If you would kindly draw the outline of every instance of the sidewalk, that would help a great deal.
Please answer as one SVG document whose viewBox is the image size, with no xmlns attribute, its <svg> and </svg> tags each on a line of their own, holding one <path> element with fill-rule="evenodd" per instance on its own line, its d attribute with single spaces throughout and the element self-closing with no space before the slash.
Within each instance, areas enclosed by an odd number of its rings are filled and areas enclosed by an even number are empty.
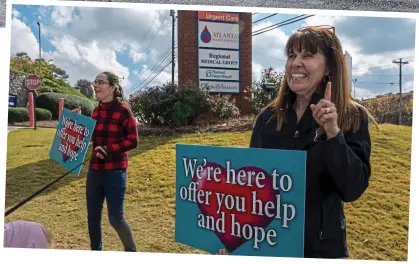
<svg viewBox="0 0 419 264">
<path fill-rule="evenodd" d="M 20 129 L 27 129 L 30 127 L 22 127 L 12 126 L 8 126 L 8 134 L 11 130 L 12 131 Z"/>
</svg>

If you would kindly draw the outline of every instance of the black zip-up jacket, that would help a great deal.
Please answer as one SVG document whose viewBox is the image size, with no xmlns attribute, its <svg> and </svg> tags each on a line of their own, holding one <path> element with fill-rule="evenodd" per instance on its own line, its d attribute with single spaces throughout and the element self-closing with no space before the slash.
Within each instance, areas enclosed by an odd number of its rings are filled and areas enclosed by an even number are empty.
<svg viewBox="0 0 419 264">
<path fill-rule="evenodd" d="M 291 106 L 295 99 L 295 94 L 290 92 L 286 99 L 289 107 L 286 108 L 286 122 L 280 132 L 276 131 L 277 122 L 275 117 L 270 119 L 274 113 L 274 108 L 267 108 L 257 117 L 251 138 L 250 147 L 257 148 L 295 150 L 303 150 L 307 151 L 306 168 L 305 234 L 304 253 L 305 258 L 343 258 L 348 257 L 346 238 L 346 222 L 344 212 L 344 202 L 351 202 L 357 200 L 367 188 L 371 172 L 370 161 L 371 143 L 368 125 L 368 119 L 365 113 L 360 109 L 360 129 L 356 132 L 340 133 L 334 138 L 328 139 L 325 134 L 318 137 L 316 131 L 319 126 L 313 117 L 309 106 L 298 123 L 296 113 Z M 317 93 L 312 96 L 311 104 L 317 104 L 322 97 Z"/>
</svg>

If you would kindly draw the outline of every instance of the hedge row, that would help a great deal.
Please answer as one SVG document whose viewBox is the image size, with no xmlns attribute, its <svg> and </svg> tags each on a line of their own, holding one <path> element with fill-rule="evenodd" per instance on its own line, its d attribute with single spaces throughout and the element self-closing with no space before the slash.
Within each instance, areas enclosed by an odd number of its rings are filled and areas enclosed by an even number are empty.
<svg viewBox="0 0 419 264">
<path fill-rule="evenodd" d="M 9 108 L 8 111 L 8 122 L 10 123 L 14 123 L 25 122 L 29 121 L 29 112 L 28 108 Z M 50 111 L 46 109 L 39 108 L 35 108 L 35 115 L 36 121 L 49 121 L 52 119 L 52 115 Z"/>
<path fill-rule="evenodd" d="M 44 93 L 37 96 L 35 104 L 37 108 L 42 108 L 47 109 L 51 112 L 54 119 L 58 119 L 59 106 L 59 102 L 60 98 L 64 98 L 64 107 L 71 110 L 81 106 L 82 115 L 90 116 L 92 113 L 96 105 L 89 99 L 78 96 L 68 94 L 56 93 Z"/>
</svg>

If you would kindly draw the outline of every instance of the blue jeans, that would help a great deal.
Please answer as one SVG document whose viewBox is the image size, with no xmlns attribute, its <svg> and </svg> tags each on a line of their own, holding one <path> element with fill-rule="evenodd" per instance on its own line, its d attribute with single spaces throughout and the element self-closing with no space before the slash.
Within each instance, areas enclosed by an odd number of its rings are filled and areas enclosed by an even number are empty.
<svg viewBox="0 0 419 264">
<path fill-rule="evenodd" d="M 92 250 L 102 250 L 102 234 L 101 221 L 104 201 L 106 197 L 109 222 L 118 234 L 124 246 L 125 251 L 136 251 L 136 247 L 133 238 L 131 230 L 124 218 L 123 208 L 126 186 L 126 169 L 107 171 L 97 171 L 89 169 L 87 174 L 86 185 L 86 195 L 88 219 L 88 228 Z"/>
</svg>

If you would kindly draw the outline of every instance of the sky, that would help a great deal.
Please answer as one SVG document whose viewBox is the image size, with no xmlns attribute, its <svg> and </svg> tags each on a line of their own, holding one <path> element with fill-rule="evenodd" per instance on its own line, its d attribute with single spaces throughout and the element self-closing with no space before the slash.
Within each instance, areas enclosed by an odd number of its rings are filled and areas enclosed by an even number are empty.
<svg viewBox="0 0 419 264">
<path fill-rule="evenodd" d="M 150 82 L 144 80 L 151 80 L 150 71 L 169 53 L 171 46 L 171 18 L 168 10 L 151 10 L 112 8 L 21 5 L 14 5 L 12 13 L 11 36 L 11 56 L 18 52 L 25 52 L 34 59 L 39 57 L 38 20 L 41 25 L 41 38 L 42 58 L 53 61 L 57 66 L 65 70 L 69 76 L 69 81 L 72 86 L 80 79 L 94 80 L 95 76 L 102 71 L 109 70 L 123 77 L 122 82 L 126 94 L 147 86 L 160 85 L 171 80 L 171 64 Z M 357 17 L 346 16 L 324 16 L 316 15 L 311 17 L 270 31 L 253 37 L 252 42 L 252 61 L 253 81 L 258 81 L 263 70 L 272 66 L 277 71 L 282 72 L 285 67 L 284 47 L 289 36 L 299 28 L 308 25 L 332 25 L 336 27 L 336 34 L 340 39 L 344 49 L 351 54 L 353 66 L 352 72 L 355 83 L 355 98 L 370 98 L 380 94 L 399 92 L 399 66 L 391 62 L 400 58 L 410 63 L 403 66 L 403 92 L 413 91 L 413 76 L 415 49 L 415 20 L 402 18 Z M 252 25 L 254 31 L 299 15 L 300 14 L 278 14 Z M 254 13 L 252 17 L 255 21 L 272 14 Z M 177 80 L 177 66 L 175 72 L 175 83 Z"/>
</svg>

